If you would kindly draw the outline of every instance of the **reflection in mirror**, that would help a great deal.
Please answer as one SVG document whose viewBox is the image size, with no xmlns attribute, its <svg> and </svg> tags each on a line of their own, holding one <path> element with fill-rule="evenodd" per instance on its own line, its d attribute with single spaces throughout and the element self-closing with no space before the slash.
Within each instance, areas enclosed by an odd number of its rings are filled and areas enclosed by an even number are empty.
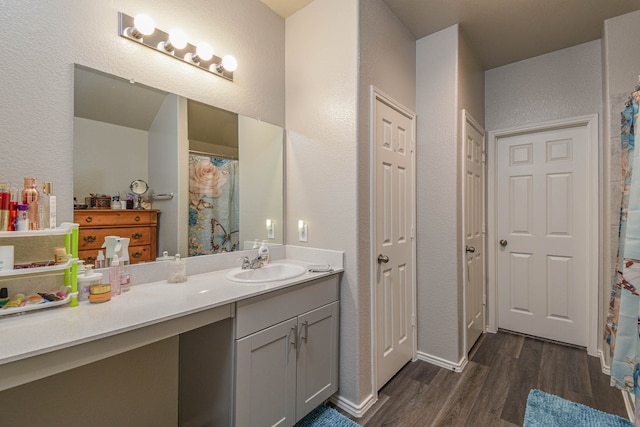
<svg viewBox="0 0 640 427">
<path fill-rule="evenodd" d="M 271 244 L 283 244 L 283 143 L 284 133 L 282 128 L 146 86 L 81 66 L 75 66 L 74 119 L 74 195 L 78 206 L 76 217 L 103 209 L 92 207 L 92 200 L 99 196 L 133 200 L 135 195 L 128 189 L 133 180 L 143 180 L 150 185 L 142 204 L 158 213 L 157 251 L 194 255 L 252 248 L 255 240 L 267 240 Z M 210 189 L 193 187 L 194 173 L 212 185 Z M 116 235 L 131 231 L 118 227 L 117 221 L 103 234 Z M 269 237 L 266 225 L 268 219 L 275 230 L 273 238 Z M 96 253 L 103 241 L 98 237 L 94 248 Z M 230 225 L 223 225 L 223 216 L 228 217 Z M 106 213 L 118 216 L 119 212 L 112 210 Z M 216 173 L 221 180 L 212 179 Z M 198 235 L 191 233 L 199 227 Z"/>
</svg>

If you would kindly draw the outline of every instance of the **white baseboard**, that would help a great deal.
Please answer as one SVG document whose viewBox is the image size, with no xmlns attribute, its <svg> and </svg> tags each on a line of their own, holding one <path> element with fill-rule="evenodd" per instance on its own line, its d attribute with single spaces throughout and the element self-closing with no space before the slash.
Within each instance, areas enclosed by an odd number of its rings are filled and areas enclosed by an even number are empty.
<svg viewBox="0 0 640 427">
<path fill-rule="evenodd" d="M 467 357 L 464 357 L 460 362 L 456 363 L 434 356 L 421 352 L 417 352 L 417 359 L 421 360 L 440 367 L 457 372 L 462 372 L 468 363 Z"/>
<path fill-rule="evenodd" d="M 598 356 L 600 360 L 602 372 L 607 375 L 610 375 L 610 366 L 607 365 L 604 352 L 602 350 L 598 350 Z"/>
<path fill-rule="evenodd" d="M 363 402 L 358 405 L 355 404 L 349 400 L 335 393 L 330 399 L 330 400 L 336 407 L 357 418 L 363 417 L 368 410 L 374 405 L 377 399 L 375 398 L 373 394 L 368 396 Z"/>
</svg>

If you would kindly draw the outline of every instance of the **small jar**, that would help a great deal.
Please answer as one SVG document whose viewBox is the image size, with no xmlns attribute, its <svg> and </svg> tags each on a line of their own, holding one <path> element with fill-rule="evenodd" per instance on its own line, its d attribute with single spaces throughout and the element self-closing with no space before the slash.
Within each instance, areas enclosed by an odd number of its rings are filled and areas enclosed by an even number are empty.
<svg viewBox="0 0 640 427">
<path fill-rule="evenodd" d="M 186 261 L 185 259 L 181 259 L 180 254 L 176 254 L 174 260 L 169 262 L 169 268 L 167 280 L 168 283 L 181 283 L 187 281 Z"/>
</svg>

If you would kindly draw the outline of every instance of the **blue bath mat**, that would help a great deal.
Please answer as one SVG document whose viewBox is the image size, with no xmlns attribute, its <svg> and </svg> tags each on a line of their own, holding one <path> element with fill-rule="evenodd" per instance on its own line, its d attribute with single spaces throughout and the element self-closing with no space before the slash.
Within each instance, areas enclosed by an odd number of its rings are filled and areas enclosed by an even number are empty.
<svg viewBox="0 0 640 427">
<path fill-rule="evenodd" d="M 523 427 L 541 427 L 588 426 L 599 427 L 603 426 L 612 427 L 633 427 L 633 423 L 624 418 L 597 410 L 584 405 L 572 402 L 551 394 L 548 394 L 540 390 L 532 389 L 528 396 Z"/>
<path fill-rule="evenodd" d="M 325 405 L 321 405 L 315 409 L 297 423 L 296 423 L 294 427 L 359 427 L 360 425 L 352 421 L 335 410 Z"/>
</svg>

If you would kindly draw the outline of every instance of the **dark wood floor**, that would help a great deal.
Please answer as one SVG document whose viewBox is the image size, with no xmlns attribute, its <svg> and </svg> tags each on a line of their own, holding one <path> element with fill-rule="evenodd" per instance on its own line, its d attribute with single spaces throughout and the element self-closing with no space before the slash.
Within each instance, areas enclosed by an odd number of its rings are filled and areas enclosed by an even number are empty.
<svg viewBox="0 0 640 427">
<path fill-rule="evenodd" d="M 610 413 L 626 417 L 626 412 L 620 391 L 609 386 L 609 377 L 601 372 L 599 359 L 588 356 L 585 350 L 543 341 L 500 331 L 496 334 L 485 334 L 474 349 L 469 363 L 462 373 L 457 373 L 420 361 L 409 363 L 387 384 L 380 390 L 378 403 L 362 418 L 355 421 L 366 427 L 388 426 L 522 426 L 527 397 L 530 390 L 534 388 Z"/>
</svg>

